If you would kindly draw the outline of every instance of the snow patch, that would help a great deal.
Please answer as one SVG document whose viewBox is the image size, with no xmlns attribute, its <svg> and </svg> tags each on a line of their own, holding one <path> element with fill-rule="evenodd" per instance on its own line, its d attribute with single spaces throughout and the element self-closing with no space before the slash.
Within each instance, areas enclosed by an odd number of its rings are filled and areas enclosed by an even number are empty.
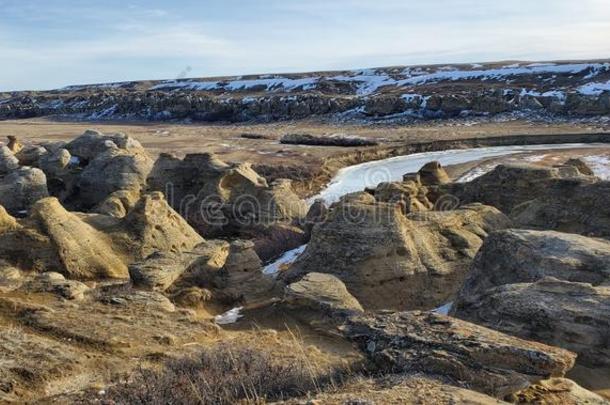
<svg viewBox="0 0 610 405">
<path fill-rule="evenodd" d="M 220 315 L 215 316 L 215 323 L 221 325 L 232 324 L 236 322 L 244 316 L 241 313 L 244 307 L 236 307 Z"/>
<path fill-rule="evenodd" d="M 606 83 L 600 82 L 596 82 L 588 83 L 578 88 L 578 92 L 584 95 L 599 96 L 605 91 L 610 91 L 610 81 L 604 82 Z"/>
<path fill-rule="evenodd" d="M 453 302 L 450 302 L 446 304 L 433 310 L 433 312 L 443 315 L 448 315 L 452 308 L 453 304 Z"/>
<path fill-rule="evenodd" d="M 290 264 L 297 260 L 299 256 L 303 253 L 307 246 L 308 245 L 303 245 L 295 249 L 285 252 L 282 256 L 272 263 L 264 267 L 263 273 L 267 275 L 277 275 L 277 274 L 283 266 Z"/>
<path fill-rule="evenodd" d="M 582 159 L 587 163 L 594 173 L 597 176 L 603 180 L 610 181 L 610 156 L 589 156 Z"/>
<path fill-rule="evenodd" d="M 306 90 L 313 88 L 319 81 L 320 77 L 310 77 L 294 79 L 283 77 L 274 77 L 270 78 L 266 77 L 257 79 L 242 79 L 225 82 L 219 81 L 195 81 L 191 80 L 185 81 L 168 81 L 151 87 L 149 90 L 178 89 L 204 91 L 221 90 L 233 91 L 250 89 L 263 86 L 265 91 L 279 90 L 280 89 L 289 91 L 298 88 L 302 88 Z"/>
</svg>

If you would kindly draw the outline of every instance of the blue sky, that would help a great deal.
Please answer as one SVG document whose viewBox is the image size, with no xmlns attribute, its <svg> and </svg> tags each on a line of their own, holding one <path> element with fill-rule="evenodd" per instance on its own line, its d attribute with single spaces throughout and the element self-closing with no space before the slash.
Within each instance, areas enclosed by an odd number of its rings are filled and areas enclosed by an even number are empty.
<svg viewBox="0 0 610 405">
<path fill-rule="evenodd" d="M 163 79 L 256 73 L 291 72 L 430 63 L 448 63 L 519 59 L 532 60 L 610 58 L 610 0 L 268 0 L 224 0 L 150 1 L 128 0 L 83 1 L 69 0 L 0 0 L 0 91 L 57 88 L 65 85 L 143 79 Z"/>
</svg>

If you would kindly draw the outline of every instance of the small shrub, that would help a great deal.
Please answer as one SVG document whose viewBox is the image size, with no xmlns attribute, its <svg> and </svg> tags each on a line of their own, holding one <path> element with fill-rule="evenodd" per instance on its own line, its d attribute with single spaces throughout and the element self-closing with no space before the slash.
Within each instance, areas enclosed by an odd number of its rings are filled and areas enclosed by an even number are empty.
<svg viewBox="0 0 610 405">
<path fill-rule="evenodd" d="M 196 357 L 170 361 L 163 371 L 139 370 L 131 382 L 116 386 L 108 392 L 107 399 L 109 403 L 122 404 L 230 404 L 240 403 L 261 404 L 270 401 L 305 395 L 318 390 L 320 382 L 309 372 L 305 362 L 297 360 L 278 362 L 273 356 L 272 352 L 255 350 L 248 348 L 234 348 L 222 345 L 215 348 L 205 350 Z M 333 379 L 326 377 L 327 383 Z"/>
</svg>

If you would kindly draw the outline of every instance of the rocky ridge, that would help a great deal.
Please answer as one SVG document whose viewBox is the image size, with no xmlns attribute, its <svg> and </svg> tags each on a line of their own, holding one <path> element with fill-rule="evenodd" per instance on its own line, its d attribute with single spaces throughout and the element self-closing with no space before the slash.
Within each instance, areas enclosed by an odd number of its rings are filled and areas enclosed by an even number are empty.
<svg viewBox="0 0 610 405">
<path fill-rule="evenodd" d="M 560 116 L 602 116 L 608 114 L 610 106 L 609 89 L 610 65 L 607 61 L 534 63 L 524 62 L 442 66 L 416 66 L 286 75 L 267 75 L 205 79 L 188 79 L 73 86 L 51 91 L 13 93 L 0 100 L 0 119 L 21 118 L 55 115 L 91 120 L 112 119 L 150 120 L 157 121 L 184 119 L 196 121 L 269 121 L 307 118 L 313 116 L 324 116 L 342 119 L 390 119 L 398 117 L 407 119 L 491 116 L 502 113 L 542 113 Z"/>
</svg>

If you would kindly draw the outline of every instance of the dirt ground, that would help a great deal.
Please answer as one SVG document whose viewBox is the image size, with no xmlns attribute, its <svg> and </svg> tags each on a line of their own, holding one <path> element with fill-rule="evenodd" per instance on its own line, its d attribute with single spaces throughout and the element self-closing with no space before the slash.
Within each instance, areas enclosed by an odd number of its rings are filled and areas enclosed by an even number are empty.
<svg viewBox="0 0 610 405">
<path fill-rule="evenodd" d="M 165 152 L 182 156 L 187 153 L 214 152 L 220 155 L 224 160 L 237 162 L 248 161 L 253 163 L 276 164 L 315 163 L 321 159 L 350 149 L 343 147 L 284 145 L 279 143 L 279 137 L 289 133 L 304 133 L 316 135 L 347 134 L 374 139 L 385 145 L 482 137 L 492 137 L 510 135 L 528 135 L 603 132 L 601 128 L 585 124 L 554 124 L 513 121 L 498 123 L 479 123 L 471 121 L 453 121 L 430 122 L 406 125 L 325 123 L 312 120 L 263 124 L 180 124 L 158 123 L 61 122 L 42 119 L 0 121 L 0 141 L 9 135 L 15 135 L 24 142 L 55 141 L 68 141 L 81 134 L 87 129 L 95 129 L 105 132 L 123 132 L 136 137 L 153 155 Z M 258 134 L 270 139 L 243 139 L 241 134 Z"/>
</svg>

